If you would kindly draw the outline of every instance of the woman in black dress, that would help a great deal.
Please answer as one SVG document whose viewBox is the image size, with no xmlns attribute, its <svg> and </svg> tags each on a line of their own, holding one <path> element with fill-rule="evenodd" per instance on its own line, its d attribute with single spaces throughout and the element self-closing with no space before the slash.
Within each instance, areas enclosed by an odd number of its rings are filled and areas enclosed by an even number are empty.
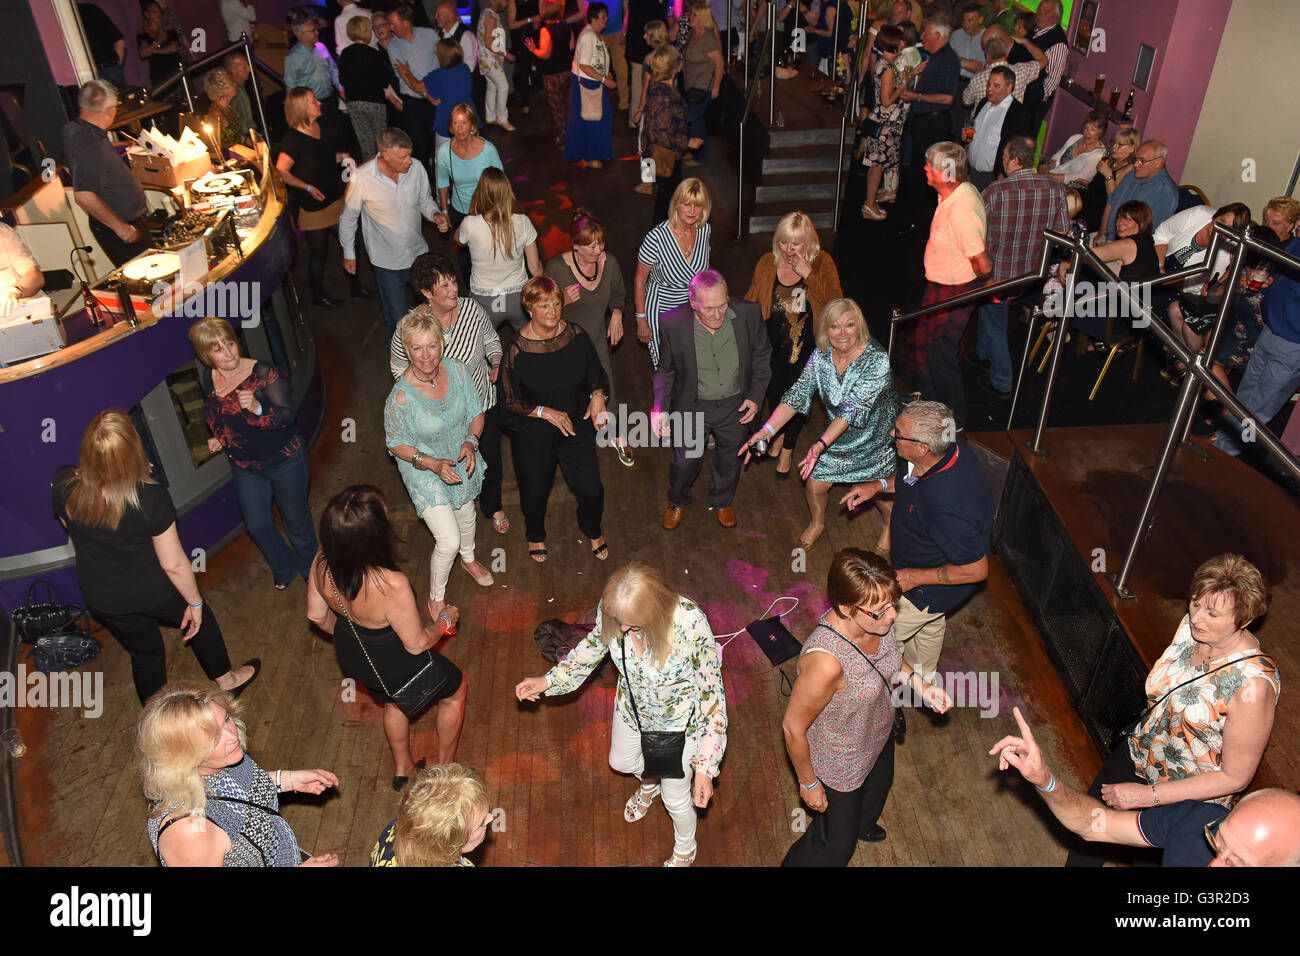
<svg viewBox="0 0 1300 956">
<path fill-rule="evenodd" d="M 389 696 L 432 661 L 447 679 L 432 703 L 436 702 L 437 764 L 453 762 L 464 720 L 466 685 L 460 670 L 433 648 L 443 636 L 454 633 L 457 610 L 446 605 L 431 624 L 423 624 L 410 581 L 397 565 L 396 541 L 382 493 L 374 486 L 360 485 L 346 488 L 329 502 L 319 524 L 321 550 L 312 565 L 306 616 L 332 637 L 342 674 L 366 687 L 382 706 L 385 733 L 396 763 L 392 789 L 400 791 L 416 768 L 424 768 L 425 760 L 415 761 L 410 750 L 410 720 L 420 714 L 407 715 Z"/>
<path fill-rule="evenodd" d="M 521 292 L 522 305 L 531 318 L 507 350 L 502 369 L 504 403 L 502 429 L 510 433 L 530 556 L 539 563 L 546 561 L 546 512 L 557 463 L 577 500 L 577 521 L 582 533 L 590 539 L 593 556 L 604 561 L 609 554 L 601 529 L 604 495 L 597 456 L 596 429 L 605 420 L 609 378 L 588 335 L 578 326 L 562 320 L 564 292 L 553 278 L 541 276 L 530 279 Z"/>
<path fill-rule="evenodd" d="M 75 545 L 78 580 L 88 608 L 130 654 L 136 691 L 142 704 L 166 683 L 165 650 L 159 624 L 180 629 L 207 676 L 222 690 L 237 696 L 256 678 L 261 662 L 255 658 L 234 671 L 216 617 L 205 610 L 188 555 L 177 534 L 175 509 L 167 491 L 150 477 L 151 466 L 138 433 L 126 414 L 108 409 L 91 420 L 81 440 L 78 468 L 60 468 L 53 481 L 53 510 Z"/>
<path fill-rule="evenodd" d="M 137 35 L 137 51 L 140 58 L 149 65 L 150 87 L 156 87 L 179 71 L 181 67 L 181 47 L 179 35 L 165 24 L 161 7 L 155 2 L 150 2 L 143 9 L 143 23 Z"/>
<path fill-rule="evenodd" d="M 287 92 L 285 104 L 285 114 L 289 129 L 281 142 L 276 166 L 298 205 L 297 225 L 303 230 L 309 253 L 308 271 L 313 305 L 329 309 L 342 303 L 326 294 L 324 284 L 325 263 L 332 233 L 335 248 L 340 248 L 337 227 L 343 209 L 345 186 L 342 170 L 348 154 L 327 138 L 320 123 L 322 108 L 314 93 L 307 87 L 298 87 Z M 376 293 L 362 288 L 355 272 L 348 275 L 351 296 L 372 299 Z"/>
</svg>

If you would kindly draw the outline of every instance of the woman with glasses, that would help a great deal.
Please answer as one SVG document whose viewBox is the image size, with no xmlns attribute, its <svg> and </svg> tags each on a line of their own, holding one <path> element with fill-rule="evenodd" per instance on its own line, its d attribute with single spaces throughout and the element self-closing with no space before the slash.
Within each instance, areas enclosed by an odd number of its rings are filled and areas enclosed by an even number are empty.
<svg viewBox="0 0 1300 956">
<path fill-rule="evenodd" d="M 616 691 L 609 763 L 615 771 L 642 778 L 645 767 L 642 732 L 684 732 L 681 776 L 643 782 L 624 806 L 624 819 L 630 823 L 643 819 L 660 793 L 674 826 L 675 850 L 664 866 L 689 866 L 696 859 L 696 809 L 708 807 L 726 744 L 727 716 L 720 654 L 705 614 L 696 604 L 677 593 L 662 574 L 645 563 L 631 562 L 609 577 L 596 612 L 595 625 L 589 636 L 544 676 L 523 679 L 515 689 L 518 700 L 537 701 L 540 695 L 557 696 L 574 692 L 609 654 L 622 676 Z"/>
<path fill-rule="evenodd" d="M 1254 776 L 1272 731 L 1281 681 L 1277 666 L 1248 627 L 1268 609 L 1269 593 L 1260 571 L 1239 554 L 1221 554 L 1203 563 L 1192 577 L 1188 609 L 1172 642 L 1146 677 L 1146 709 L 1130 732 L 1123 734 L 1087 793 L 1116 809 L 1140 809 L 1196 799 L 1230 807 Z M 1095 847 L 1071 850 L 1066 866 L 1101 866 L 1105 858 Z"/>
<path fill-rule="evenodd" d="M 901 409 L 887 352 L 871 339 L 862 311 L 852 299 L 836 298 L 827 304 L 818 318 L 815 340 L 817 346 L 797 381 L 790 387 L 767 422 L 739 450 L 748 462 L 750 447 L 760 438 L 772 438 L 797 414 L 808 415 L 814 394 L 819 395 L 831 421 L 800 463 L 799 475 L 805 482 L 805 494 L 812 519 L 798 542 L 804 549 L 811 547 L 824 531 L 829 491 L 834 483 L 880 482 L 882 490 L 897 470 L 897 459 L 890 431 Z M 877 546 L 881 551 L 889 549 L 889 520 L 893 502 L 875 499 L 882 516 L 882 533 Z"/>
<path fill-rule="evenodd" d="M 802 646 L 797 677 L 782 724 L 787 752 L 797 775 L 800 799 L 816 814 L 802 837 L 787 851 L 782 866 L 847 866 L 859 841 L 882 842 L 887 834 L 877 823 L 892 784 L 894 768 L 894 685 L 906 685 L 913 698 L 944 714 L 953 702 L 940 686 L 927 684 L 903 659 L 892 627 L 902 593 L 895 571 L 884 558 L 858 548 L 839 551 L 831 561 L 826 590 L 831 606 Z"/>
</svg>

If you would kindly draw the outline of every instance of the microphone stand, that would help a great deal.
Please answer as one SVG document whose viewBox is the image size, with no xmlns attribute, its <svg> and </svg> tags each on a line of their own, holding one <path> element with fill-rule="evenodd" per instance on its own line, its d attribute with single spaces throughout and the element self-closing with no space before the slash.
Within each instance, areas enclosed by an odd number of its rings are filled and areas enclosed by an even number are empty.
<svg viewBox="0 0 1300 956">
<path fill-rule="evenodd" d="M 81 295 L 90 318 L 92 327 L 100 328 L 104 327 L 105 323 L 101 315 L 99 306 L 86 279 L 78 271 L 75 258 L 76 252 L 92 253 L 92 246 L 86 246 L 74 246 L 69 252 L 70 267 L 74 276 L 78 281 Z"/>
</svg>

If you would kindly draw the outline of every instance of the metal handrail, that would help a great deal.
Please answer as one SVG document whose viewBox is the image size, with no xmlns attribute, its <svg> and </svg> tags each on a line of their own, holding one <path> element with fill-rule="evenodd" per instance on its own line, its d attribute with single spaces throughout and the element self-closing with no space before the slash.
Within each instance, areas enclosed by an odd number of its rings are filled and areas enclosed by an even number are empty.
<svg viewBox="0 0 1300 956">
<path fill-rule="evenodd" d="M 1135 597 L 1128 584 L 1138 551 L 1151 526 L 1152 514 L 1178 448 L 1186 443 L 1199 388 L 1206 388 L 1238 421 L 1254 421 L 1256 437 L 1294 478 L 1300 479 L 1300 463 L 1266 425 L 1254 419 L 1252 413 L 1229 388 L 1214 377 L 1207 367 L 1228 322 L 1247 250 L 1300 274 L 1300 260 L 1239 230 L 1235 230 L 1216 222 L 1203 263 L 1142 282 L 1126 283 L 1084 242 L 1046 229 L 1039 271 L 993 283 L 905 314 L 895 309 L 891 321 L 889 350 L 892 359 L 895 326 L 1029 284 L 1046 277 L 1053 247 L 1063 247 L 1070 252 L 1071 263 L 1051 351 L 1051 363 L 1039 416 L 1029 450 L 1038 457 L 1048 457 L 1041 444 L 1055 389 L 1063 348 L 1077 304 L 1093 299 L 1075 300 L 1075 284 L 1082 265 L 1099 275 L 1122 295 L 1129 310 L 1187 368 L 1178 399 L 1148 490 L 1119 572 L 1109 578 L 1117 593 L 1126 600 Z M 1227 283 L 1207 349 L 1191 352 L 1176 333 L 1144 306 L 1137 290 L 1208 275 L 1214 266 L 1221 244 L 1234 246 L 1233 261 L 1225 279 Z M 1033 326 L 1032 318 L 1011 413 L 1013 417 L 1026 367 Z"/>
<path fill-rule="evenodd" d="M 838 231 L 841 209 L 841 202 L 844 177 L 843 173 L 845 154 L 845 138 L 847 130 L 848 117 L 857 105 L 862 83 L 861 71 L 850 63 L 849 70 L 851 75 L 849 84 L 845 91 L 844 107 L 842 113 L 838 146 L 838 161 L 836 167 L 836 183 L 833 219 L 833 229 Z M 869 17 L 865 2 L 859 6 L 856 52 L 857 56 L 863 56 L 863 42 Z"/>
<path fill-rule="evenodd" d="M 232 51 L 243 49 L 248 60 L 256 107 L 264 138 L 270 139 L 269 127 L 266 120 L 260 88 L 256 76 L 258 69 L 283 87 L 284 77 L 255 56 L 251 40 L 245 32 L 241 38 L 199 60 L 183 64 L 181 70 L 161 83 L 150 91 L 150 98 L 155 99 L 165 94 L 179 83 L 184 91 L 190 113 L 195 111 L 194 99 L 189 82 L 190 75 L 203 70 L 221 60 Z"/>
<path fill-rule="evenodd" d="M 769 47 L 764 44 L 757 59 L 756 78 L 749 87 L 739 124 L 737 182 L 737 230 L 736 237 L 738 241 L 744 238 L 744 218 L 743 214 L 744 196 L 744 170 L 745 164 L 744 143 L 746 122 L 752 110 L 759 84 L 757 77 L 761 75 L 763 65 L 769 54 Z M 775 25 L 775 0 L 770 0 L 768 8 L 768 27 L 774 37 Z M 774 58 L 771 73 L 775 77 Z M 746 40 L 746 52 L 749 47 Z M 746 72 L 746 83 L 749 78 Z M 776 43 L 772 43 L 773 51 Z"/>
</svg>

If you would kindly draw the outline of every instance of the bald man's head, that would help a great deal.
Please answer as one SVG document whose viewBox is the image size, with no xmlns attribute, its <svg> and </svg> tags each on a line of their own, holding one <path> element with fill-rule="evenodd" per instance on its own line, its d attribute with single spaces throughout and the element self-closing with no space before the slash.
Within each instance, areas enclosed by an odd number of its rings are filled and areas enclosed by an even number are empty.
<svg viewBox="0 0 1300 956">
<path fill-rule="evenodd" d="M 1243 865 L 1259 867 L 1300 867 L 1300 795 L 1280 789 L 1267 789 L 1252 793 L 1242 799 L 1228 816 L 1219 825 L 1217 837 L 1217 855 L 1212 865 Z"/>
</svg>

